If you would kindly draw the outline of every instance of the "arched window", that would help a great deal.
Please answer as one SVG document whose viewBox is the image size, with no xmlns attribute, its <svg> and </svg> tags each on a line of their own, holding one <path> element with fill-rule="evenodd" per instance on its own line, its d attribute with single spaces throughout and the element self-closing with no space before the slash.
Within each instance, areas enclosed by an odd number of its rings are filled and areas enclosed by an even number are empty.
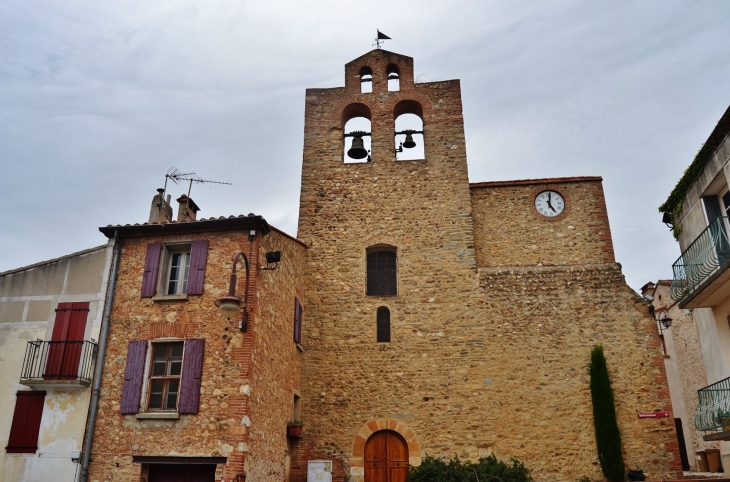
<svg viewBox="0 0 730 482">
<path fill-rule="evenodd" d="M 372 84 L 373 80 L 372 73 L 372 68 L 365 66 L 361 68 L 359 73 L 361 85 L 361 93 L 371 93 L 373 88 Z"/>
<path fill-rule="evenodd" d="M 425 159 L 425 140 L 423 132 L 424 127 L 422 106 L 418 102 L 411 100 L 404 100 L 397 103 L 394 108 L 393 114 L 395 121 L 395 142 L 396 160 L 420 160 Z"/>
<path fill-rule="evenodd" d="M 372 296 L 397 296 L 397 257 L 395 248 L 386 246 L 380 246 L 367 249 L 367 295 Z"/>
<path fill-rule="evenodd" d="M 378 343 L 391 341 L 390 324 L 390 310 L 386 307 L 382 306 L 377 309 L 376 331 L 377 329 L 377 341 Z"/>
<path fill-rule="evenodd" d="M 388 91 L 400 91 L 399 76 L 399 68 L 394 64 L 389 64 L 386 69 L 387 78 L 388 86 Z"/>
<path fill-rule="evenodd" d="M 343 161 L 347 163 L 370 162 L 371 158 L 371 120 L 370 122 L 371 114 L 370 110 L 365 104 L 359 103 L 354 103 L 347 106 L 344 110 L 342 115 L 343 129 Z"/>
</svg>

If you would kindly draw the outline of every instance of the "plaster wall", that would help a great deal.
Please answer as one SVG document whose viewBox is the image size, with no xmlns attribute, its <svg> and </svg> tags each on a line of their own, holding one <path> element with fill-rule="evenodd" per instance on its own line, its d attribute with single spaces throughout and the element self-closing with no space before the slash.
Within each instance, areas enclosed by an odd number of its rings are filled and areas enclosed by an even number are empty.
<svg viewBox="0 0 730 482">
<path fill-rule="evenodd" d="M 111 256 L 111 245 L 97 248 L 27 268 L 0 274 L 0 312 L 4 312 L 0 326 L 0 406 L 10 408 L 0 413 L 0 439 L 5 447 L 10 430 L 17 391 L 31 389 L 18 383 L 23 365 L 27 342 L 39 339 L 50 339 L 55 319 L 55 309 L 60 302 L 88 301 L 90 305 L 86 326 L 85 340 L 98 340 Z M 4 449 L 0 452 L 0 480 L 20 480 L 32 482 L 46 482 L 50 480 L 73 482 L 78 466 L 70 459 L 70 451 L 82 449 L 90 396 L 90 389 L 68 391 L 45 388 L 47 393 L 40 428 L 37 453 L 33 454 L 7 454 Z"/>
</svg>

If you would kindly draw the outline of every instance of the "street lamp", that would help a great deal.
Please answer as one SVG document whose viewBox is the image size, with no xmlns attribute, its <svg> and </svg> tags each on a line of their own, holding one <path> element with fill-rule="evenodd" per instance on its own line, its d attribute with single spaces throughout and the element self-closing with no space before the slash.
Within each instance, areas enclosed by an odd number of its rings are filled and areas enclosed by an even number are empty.
<svg viewBox="0 0 730 482">
<path fill-rule="evenodd" d="M 655 319 L 659 323 L 660 335 L 663 332 L 662 327 L 663 326 L 665 330 L 671 327 L 673 320 L 668 315 L 665 309 L 661 310 L 659 313 L 655 313 L 655 308 L 652 303 L 649 307 L 649 312 Z"/>
<path fill-rule="evenodd" d="M 232 272 L 230 278 L 229 290 L 227 295 L 215 301 L 215 305 L 219 308 L 220 314 L 229 321 L 236 318 L 241 310 L 243 310 L 243 316 L 239 324 L 239 329 L 244 332 L 247 332 L 248 322 L 248 313 L 247 309 L 248 301 L 249 275 L 250 277 L 249 264 L 246 255 L 242 252 L 238 252 L 233 258 Z M 243 258 L 244 264 L 246 271 L 246 278 L 243 302 L 240 296 L 236 295 L 237 273 L 236 275 L 237 264 L 240 258 Z"/>
</svg>

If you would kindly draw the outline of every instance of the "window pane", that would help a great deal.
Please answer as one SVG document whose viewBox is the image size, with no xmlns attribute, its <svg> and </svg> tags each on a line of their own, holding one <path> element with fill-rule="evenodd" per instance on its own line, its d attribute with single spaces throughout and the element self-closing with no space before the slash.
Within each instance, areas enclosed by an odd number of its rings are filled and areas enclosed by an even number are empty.
<svg viewBox="0 0 730 482">
<path fill-rule="evenodd" d="M 166 344 L 162 344 L 158 343 L 154 345 L 154 354 L 153 356 L 154 360 L 165 360 L 166 358 Z"/>
<path fill-rule="evenodd" d="M 150 386 L 149 409 L 162 409 L 162 401 L 164 385 L 164 381 L 158 380 L 153 380 Z"/>
<path fill-rule="evenodd" d="M 367 295 L 383 295 L 390 296 L 397 295 L 396 256 L 396 252 L 389 250 L 382 250 L 368 253 L 367 258 Z"/>
<path fill-rule="evenodd" d="M 190 253 L 184 253 L 184 271 L 182 281 L 182 288 L 181 293 L 187 293 L 187 286 L 189 273 L 190 261 Z"/>
<path fill-rule="evenodd" d="M 179 380 L 169 380 L 168 383 L 168 389 L 166 403 L 165 409 L 176 409 L 178 390 Z"/>
<path fill-rule="evenodd" d="M 171 346 L 171 353 L 170 358 L 174 358 L 181 359 L 183 354 L 183 349 L 184 343 L 180 342 L 178 343 L 172 343 Z"/>
<path fill-rule="evenodd" d="M 170 264 L 170 273 L 168 287 L 168 294 L 177 294 L 178 284 L 181 268 L 181 259 L 182 253 L 173 253 L 171 257 Z"/>
<path fill-rule="evenodd" d="M 179 376 L 181 372 L 182 361 L 171 361 L 170 364 L 170 370 L 169 375 L 174 376 Z"/>
<path fill-rule="evenodd" d="M 156 361 L 153 363 L 152 376 L 156 377 L 159 376 L 164 376 L 166 371 L 166 367 L 167 365 L 165 361 Z"/>
</svg>

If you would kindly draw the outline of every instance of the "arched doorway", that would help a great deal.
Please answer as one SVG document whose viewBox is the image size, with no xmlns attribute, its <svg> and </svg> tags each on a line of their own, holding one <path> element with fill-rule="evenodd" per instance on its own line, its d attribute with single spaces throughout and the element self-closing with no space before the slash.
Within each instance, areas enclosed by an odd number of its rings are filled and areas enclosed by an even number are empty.
<svg viewBox="0 0 730 482">
<path fill-rule="evenodd" d="M 364 458 L 365 482 L 405 482 L 408 470 L 409 455 L 407 443 L 401 435 L 391 430 L 380 430 L 369 437 L 365 445 Z"/>
</svg>

